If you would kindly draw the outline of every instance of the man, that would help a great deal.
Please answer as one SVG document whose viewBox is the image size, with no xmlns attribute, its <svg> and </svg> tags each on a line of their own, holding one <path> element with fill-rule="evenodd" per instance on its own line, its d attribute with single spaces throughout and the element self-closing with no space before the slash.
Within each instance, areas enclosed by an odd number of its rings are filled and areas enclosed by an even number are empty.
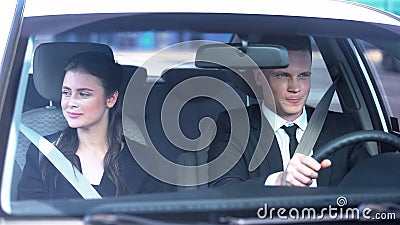
<svg viewBox="0 0 400 225">
<path fill-rule="evenodd" d="M 262 42 L 284 46 L 288 49 L 290 65 L 286 68 L 254 70 L 254 81 L 263 91 L 263 100 L 260 105 L 254 105 L 247 107 L 250 124 L 250 133 L 247 145 L 243 143 L 243 139 L 231 134 L 230 122 L 236 122 L 229 119 L 228 112 L 221 113 L 217 121 L 217 134 L 209 149 L 209 161 L 216 159 L 228 145 L 227 154 L 236 155 L 243 154 L 233 168 L 210 184 L 210 186 L 222 186 L 245 182 L 256 182 L 265 185 L 317 186 L 333 186 L 338 184 L 352 167 L 361 159 L 370 156 L 362 146 L 350 146 L 342 149 L 320 163 L 311 157 L 312 153 L 308 156 L 297 153 L 290 155 L 289 148 L 295 148 L 295 142 L 299 142 L 306 128 L 313 111 L 310 107 L 305 106 L 310 91 L 311 81 L 311 72 L 312 54 L 310 41 L 308 37 L 270 37 Z M 313 150 L 317 151 L 323 144 L 336 137 L 356 130 L 355 122 L 350 115 L 339 113 L 329 112 Z M 262 139 L 268 138 L 260 135 L 263 126 L 270 126 L 274 136 L 271 148 L 261 145 L 262 150 L 267 152 L 267 156 L 255 170 L 249 172 L 249 166 L 258 143 L 266 143 Z M 216 171 L 209 171 L 210 174 Z M 229 141 L 233 142 L 227 145 Z"/>
</svg>

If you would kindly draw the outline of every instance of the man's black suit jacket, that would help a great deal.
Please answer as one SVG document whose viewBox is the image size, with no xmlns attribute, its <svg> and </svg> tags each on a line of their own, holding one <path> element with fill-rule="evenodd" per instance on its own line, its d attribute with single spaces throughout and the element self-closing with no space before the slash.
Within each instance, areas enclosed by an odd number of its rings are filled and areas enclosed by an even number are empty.
<svg viewBox="0 0 400 225">
<path fill-rule="evenodd" d="M 279 171 L 283 171 L 280 150 L 276 139 L 268 122 L 260 112 L 260 105 L 253 105 L 246 108 L 250 123 L 249 138 L 246 145 L 246 137 L 239 137 L 242 131 L 233 131 L 234 135 L 231 135 L 231 126 L 230 122 L 234 123 L 238 121 L 230 121 L 229 116 L 227 111 L 221 113 L 217 120 L 217 131 L 216 136 L 210 146 L 208 153 L 208 161 L 215 159 L 224 151 L 231 137 L 231 142 L 227 150 L 227 154 L 236 155 L 243 153 L 238 162 L 226 173 L 221 177 L 210 183 L 210 187 L 231 185 L 236 183 L 249 182 L 255 182 L 263 185 L 267 177 L 271 174 Z M 332 154 L 328 157 L 332 162 L 331 167 L 321 170 L 318 177 L 317 182 L 318 186 L 334 186 L 340 183 L 349 170 L 359 161 L 369 156 L 365 148 L 361 145 L 355 146 L 348 146 Z M 347 114 L 334 112 L 329 112 L 316 143 L 313 149 L 314 153 L 318 151 L 320 147 L 330 140 L 338 136 L 357 130 L 355 122 L 351 116 Z M 267 151 L 267 155 L 258 167 L 254 171 L 249 171 L 249 164 L 255 151 L 258 142 L 262 151 Z M 268 145 L 265 137 L 260 137 L 261 129 L 265 129 L 265 127 L 269 127 L 270 131 L 270 141 L 273 137 L 272 146 L 268 149 Z M 308 120 L 309 120 L 314 108 L 306 107 Z M 214 168 L 209 170 L 209 174 L 214 174 L 218 171 L 212 171 Z M 231 164 L 235 164 L 228 160 L 224 163 Z M 261 126 L 262 123 L 268 126 Z"/>
</svg>

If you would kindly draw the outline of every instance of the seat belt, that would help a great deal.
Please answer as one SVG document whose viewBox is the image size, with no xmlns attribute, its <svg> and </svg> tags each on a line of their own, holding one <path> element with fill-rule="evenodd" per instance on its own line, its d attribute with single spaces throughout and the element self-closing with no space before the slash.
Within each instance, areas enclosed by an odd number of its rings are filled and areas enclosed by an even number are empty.
<svg viewBox="0 0 400 225">
<path fill-rule="evenodd" d="M 19 129 L 47 158 L 79 193 L 84 199 L 101 199 L 100 195 L 88 181 L 83 175 L 52 143 L 42 136 L 27 126 L 21 123 Z"/>
<path fill-rule="evenodd" d="M 302 137 L 294 153 L 300 153 L 308 156 L 311 152 L 318 138 L 321 131 L 327 115 L 331 101 L 335 91 L 335 86 L 338 79 L 336 79 L 331 85 L 319 102 L 316 107 L 309 121 Z"/>
<path fill-rule="evenodd" d="M 311 152 L 318 138 L 321 131 L 327 115 L 332 98 L 335 91 L 335 86 L 338 79 L 336 79 L 331 85 L 319 102 L 316 107 L 307 125 L 307 127 L 294 153 L 300 153 L 308 156 Z M 283 177 L 282 175 L 282 184 L 285 183 L 285 178 L 286 174 L 285 172 Z"/>
</svg>

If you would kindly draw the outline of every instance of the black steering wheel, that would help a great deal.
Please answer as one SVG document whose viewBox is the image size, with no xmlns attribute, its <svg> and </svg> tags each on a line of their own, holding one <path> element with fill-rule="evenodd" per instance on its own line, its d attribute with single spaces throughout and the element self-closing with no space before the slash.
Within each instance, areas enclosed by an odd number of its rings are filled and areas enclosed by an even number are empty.
<svg viewBox="0 0 400 225">
<path fill-rule="evenodd" d="M 378 130 L 363 130 L 361 131 L 357 131 L 346 134 L 335 138 L 323 145 L 312 157 L 319 162 L 327 158 L 331 154 L 340 149 L 346 146 L 371 141 L 379 142 L 383 143 L 388 144 L 400 150 L 400 138 L 393 134 Z"/>
</svg>

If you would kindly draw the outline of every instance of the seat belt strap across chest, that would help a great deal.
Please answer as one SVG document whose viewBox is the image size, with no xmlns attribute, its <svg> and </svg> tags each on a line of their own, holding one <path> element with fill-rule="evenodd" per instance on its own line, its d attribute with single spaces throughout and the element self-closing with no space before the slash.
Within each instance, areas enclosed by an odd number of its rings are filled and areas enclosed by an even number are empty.
<svg viewBox="0 0 400 225">
<path fill-rule="evenodd" d="M 296 149 L 295 153 L 300 153 L 306 155 L 310 154 L 318 138 L 321 131 L 327 115 L 331 101 L 335 91 L 336 79 L 331 85 L 319 102 L 314 111 L 309 121 L 302 137 Z"/>
<path fill-rule="evenodd" d="M 101 199 L 100 195 L 94 188 L 77 168 L 48 140 L 30 128 L 25 125 L 21 123 L 20 126 L 20 130 L 43 154 L 68 181 L 79 193 L 84 199 Z"/>
</svg>

